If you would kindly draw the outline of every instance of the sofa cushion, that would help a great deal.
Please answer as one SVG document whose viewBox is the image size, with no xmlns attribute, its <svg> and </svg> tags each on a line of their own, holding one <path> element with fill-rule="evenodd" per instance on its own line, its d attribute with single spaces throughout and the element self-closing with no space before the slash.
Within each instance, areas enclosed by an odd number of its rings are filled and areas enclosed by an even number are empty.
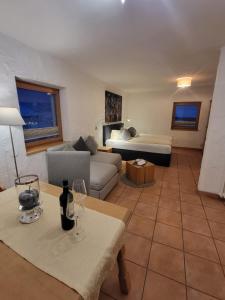
<svg viewBox="0 0 225 300">
<path fill-rule="evenodd" d="M 75 143 L 73 146 L 75 150 L 80 151 L 89 151 L 89 150 L 83 138 L 81 136 Z"/>
<path fill-rule="evenodd" d="M 58 145 L 47 148 L 47 152 L 51 152 L 54 151 L 52 152 L 57 151 L 64 151 L 64 147 L 68 144 L 67 143 L 63 143 L 63 144 Z"/>
<path fill-rule="evenodd" d="M 98 146 L 98 145 L 93 136 L 88 136 L 85 142 L 90 151 L 92 155 L 95 154 L 96 154 Z"/>
<path fill-rule="evenodd" d="M 116 153 L 110 153 L 102 152 L 98 151 L 96 154 L 91 156 L 91 163 L 92 161 L 105 163 L 115 165 L 119 171 L 121 169 L 122 161 L 121 155 Z"/>
<path fill-rule="evenodd" d="M 73 148 L 72 144 L 68 143 L 66 144 L 65 144 L 63 149 L 61 150 L 64 151 L 75 151 L 74 146 Z"/>
<path fill-rule="evenodd" d="M 114 165 L 110 164 L 103 163 L 97 162 L 92 161 L 90 165 L 90 189 L 98 190 L 102 190 L 104 187 L 111 179 L 117 172 L 117 168 Z"/>
</svg>

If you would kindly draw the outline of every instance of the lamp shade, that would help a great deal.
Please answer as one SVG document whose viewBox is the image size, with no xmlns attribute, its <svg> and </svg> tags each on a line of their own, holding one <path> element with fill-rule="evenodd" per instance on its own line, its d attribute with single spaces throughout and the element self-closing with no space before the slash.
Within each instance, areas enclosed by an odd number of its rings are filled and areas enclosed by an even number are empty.
<svg viewBox="0 0 225 300">
<path fill-rule="evenodd" d="M 16 126 L 21 125 L 25 125 L 25 123 L 18 109 L 17 108 L 1 107 L 0 108 L 0 125 Z"/>
</svg>

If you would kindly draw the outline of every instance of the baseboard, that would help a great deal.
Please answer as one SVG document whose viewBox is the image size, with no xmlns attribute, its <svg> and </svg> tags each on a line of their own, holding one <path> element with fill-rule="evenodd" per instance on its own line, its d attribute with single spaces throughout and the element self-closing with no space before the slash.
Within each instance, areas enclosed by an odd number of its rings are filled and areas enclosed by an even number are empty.
<svg viewBox="0 0 225 300">
<path fill-rule="evenodd" d="M 200 191 L 197 191 L 201 194 L 199 195 L 205 196 L 209 196 L 207 197 L 218 199 L 222 199 L 222 196 L 221 198 L 218 194 L 202 191 L 198 190 Z"/>
</svg>

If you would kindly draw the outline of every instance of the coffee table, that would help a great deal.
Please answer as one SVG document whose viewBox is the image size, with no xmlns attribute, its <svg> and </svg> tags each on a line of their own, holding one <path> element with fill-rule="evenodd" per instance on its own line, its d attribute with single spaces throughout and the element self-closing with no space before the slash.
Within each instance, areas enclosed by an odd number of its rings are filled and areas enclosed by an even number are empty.
<svg viewBox="0 0 225 300">
<path fill-rule="evenodd" d="M 76 300 L 84 299 L 77 292 L 55 278 L 42 271 L 27 261 L 18 254 L 1 242 L 0 243 L 0 258 L 1 274 L 0 278 L 1 284 L 1 298 L 5 300 L 16 300 L 32 299 L 35 294 L 35 299 L 50 300 L 63 300 L 67 299 Z M 85 205 L 89 208 L 110 216 L 117 218 L 127 223 L 130 215 L 129 211 L 125 208 L 88 196 L 85 201 Z M 129 289 L 129 279 L 124 262 L 124 248 L 123 246 L 119 253 L 117 259 L 119 270 L 119 281 L 121 292 L 128 295 Z M 61 188 L 45 183 L 41 183 L 41 191 L 48 193 L 57 197 L 61 194 L 62 190 Z M 4 196 L 4 192 L 0 194 Z"/>
<path fill-rule="evenodd" d="M 142 166 L 138 166 L 135 162 L 135 160 L 131 160 L 126 162 L 126 172 L 127 178 L 135 184 L 138 185 L 142 185 L 150 183 L 154 181 L 154 177 L 155 165 L 149 162 L 146 162 L 146 164 Z"/>
</svg>

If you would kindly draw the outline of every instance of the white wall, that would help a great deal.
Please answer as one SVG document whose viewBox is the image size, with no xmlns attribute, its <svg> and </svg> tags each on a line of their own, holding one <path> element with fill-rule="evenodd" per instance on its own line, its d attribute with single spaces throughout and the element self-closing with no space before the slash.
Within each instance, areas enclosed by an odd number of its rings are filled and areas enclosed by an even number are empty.
<svg viewBox="0 0 225 300">
<path fill-rule="evenodd" d="M 212 99 L 213 87 L 203 87 L 199 88 L 190 88 L 183 90 L 171 91 L 149 92 L 126 94 L 126 113 L 125 118 L 131 120 L 131 122 L 125 124 L 128 126 L 134 126 L 139 132 L 146 133 L 171 135 L 173 138 L 173 146 L 196 148 L 202 148 L 204 141 L 209 110 L 210 100 Z M 171 124 L 173 105 L 174 101 L 198 101 L 202 102 L 199 125 L 199 131 L 189 131 L 171 130 Z"/>
<path fill-rule="evenodd" d="M 203 157 L 200 175 L 199 182 L 198 186 L 199 190 L 217 194 L 221 196 L 225 197 L 225 47 L 221 49 L 221 54 L 217 74 L 210 116 L 209 123 Z"/>
<path fill-rule="evenodd" d="M 63 129 L 64 140 L 69 140 L 77 137 L 81 135 L 93 134 L 100 138 L 102 133 L 95 131 L 96 123 L 104 118 L 105 100 L 105 89 L 113 90 L 110 87 L 76 70 L 74 66 L 69 65 L 55 58 L 27 47 L 17 41 L 0 34 L 0 106 L 18 107 L 18 101 L 15 80 L 15 76 L 25 79 L 63 87 L 61 91 L 61 105 Z M 28 156 L 26 154 L 22 127 L 14 127 L 13 131 L 18 164 L 20 174 L 25 174 L 34 173 L 39 175 L 42 180 L 47 180 L 47 175 L 45 154 L 44 152 Z M 0 126 L 0 185 L 7 187 L 12 185 L 15 176 L 15 172 L 8 128 L 4 126 Z M 101 121 L 99 124 L 100 129 Z"/>
</svg>

